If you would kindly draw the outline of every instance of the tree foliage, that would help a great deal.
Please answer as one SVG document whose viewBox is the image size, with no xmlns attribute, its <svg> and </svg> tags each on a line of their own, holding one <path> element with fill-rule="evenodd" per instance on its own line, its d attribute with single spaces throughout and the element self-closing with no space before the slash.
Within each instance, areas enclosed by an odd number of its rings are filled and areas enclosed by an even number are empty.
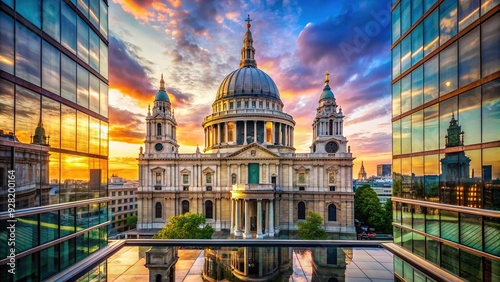
<svg viewBox="0 0 500 282">
<path fill-rule="evenodd" d="M 355 218 L 367 225 L 374 228 L 379 232 L 388 233 L 392 233 L 392 228 L 391 224 L 392 220 L 392 203 L 389 199 L 384 208 L 381 204 L 375 191 L 368 184 L 364 184 L 356 189 L 354 202 Z"/>
<path fill-rule="evenodd" d="M 322 228 L 323 219 L 320 215 L 311 211 L 307 211 L 307 215 L 305 221 L 298 222 L 298 235 L 300 239 L 305 240 L 323 240 L 327 239 L 327 235 L 326 231 Z"/>
<path fill-rule="evenodd" d="M 171 217 L 166 225 L 152 238 L 159 239 L 210 239 L 214 231 L 214 230 L 210 225 L 206 224 L 206 218 L 201 214 L 189 212 L 181 215 Z"/>
<path fill-rule="evenodd" d="M 126 222 L 130 227 L 135 228 L 137 223 L 138 218 L 136 217 L 138 216 L 130 216 L 126 218 Z"/>
</svg>

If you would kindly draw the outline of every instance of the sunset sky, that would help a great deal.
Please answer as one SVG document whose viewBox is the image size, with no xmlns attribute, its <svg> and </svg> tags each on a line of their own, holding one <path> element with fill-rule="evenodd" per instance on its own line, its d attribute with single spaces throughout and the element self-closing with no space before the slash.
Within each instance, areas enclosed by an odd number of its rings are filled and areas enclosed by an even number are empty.
<svg viewBox="0 0 500 282">
<path fill-rule="evenodd" d="M 209 114 L 218 88 L 224 77 L 239 66 L 247 15 L 252 18 L 252 31 L 258 67 L 273 78 L 280 92 L 285 112 L 293 116 L 295 123 L 295 145 L 298 152 L 308 152 L 312 141 L 312 124 L 323 86 L 325 70 L 330 73 L 330 85 L 345 116 L 344 134 L 348 139 L 355 159 L 353 172 L 356 177 L 363 160 L 368 175 L 376 175 L 376 164 L 391 163 L 390 20 L 390 1 L 356 0 L 286 1 L 200 0 L 196 1 L 174 0 L 109 0 L 109 50 L 110 88 L 109 92 L 110 148 L 109 172 L 130 179 L 137 179 L 137 157 L 145 136 L 145 120 L 148 104 L 152 104 L 159 85 L 160 74 L 163 73 L 168 94 L 173 106 L 177 123 L 177 140 L 180 145 L 179 153 L 194 153 L 198 144 L 203 150 L 204 138 L 201 123 L 204 117 Z"/>
</svg>

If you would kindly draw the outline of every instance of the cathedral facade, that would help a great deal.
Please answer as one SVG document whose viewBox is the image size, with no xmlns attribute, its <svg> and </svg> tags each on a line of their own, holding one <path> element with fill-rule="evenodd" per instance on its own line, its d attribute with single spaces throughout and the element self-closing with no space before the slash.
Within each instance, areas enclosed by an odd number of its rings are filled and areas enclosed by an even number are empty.
<svg viewBox="0 0 500 282">
<path fill-rule="evenodd" d="M 322 215 L 325 231 L 333 233 L 355 233 L 353 218 L 354 202 L 352 179 L 353 158 L 343 133 L 343 114 L 330 88 L 327 72 L 325 76 L 325 85 L 319 97 L 317 112 L 312 125 L 312 142 L 309 153 L 295 153 L 294 142 L 294 121 L 292 116 L 284 112 L 278 89 L 271 77 L 257 67 L 251 31 L 248 23 L 241 55 L 240 67 L 226 76 L 220 86 L 212 106 L 212 113 L 204 118 L 202 124 L 205 135 L 204 149 L 191 154 L 178 154 L 177 122 L 162 77 L 159 90 L 156 94 L 153 108 L 149 110 L 146 118 L 147 128 L 145 143 L 139 154 L 138 231 L 162 228 L 168 221 L 170 217 L 188 212 L 202 213 L 216 231 L 229 231 L 232 236 L 247 238 L 260 238 L 277 236 L 280 232 L 297 230 L 297 223 L 305 219 L 307 210 Z"/>
</svg>

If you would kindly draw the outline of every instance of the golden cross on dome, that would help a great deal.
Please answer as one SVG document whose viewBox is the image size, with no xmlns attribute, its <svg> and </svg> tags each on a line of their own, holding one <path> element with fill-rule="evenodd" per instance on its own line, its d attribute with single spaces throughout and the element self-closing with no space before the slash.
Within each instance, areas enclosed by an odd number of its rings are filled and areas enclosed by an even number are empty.
<svg viewBox="0 0 500 282">
<path fill-rule="evenodd" d="M 329 81 L 329 73 L 327 70 L 325 73 L 325 85 L 328 85 Z"/>
<path fill-rule="evenodd" d="M 247 23 L 247 28 L 250 28 L 251 25 L 250 24 L 251 20 L 252 21 L 248 13 L 248 16 L 246 20 L 245 20 Z"/>
</svg>

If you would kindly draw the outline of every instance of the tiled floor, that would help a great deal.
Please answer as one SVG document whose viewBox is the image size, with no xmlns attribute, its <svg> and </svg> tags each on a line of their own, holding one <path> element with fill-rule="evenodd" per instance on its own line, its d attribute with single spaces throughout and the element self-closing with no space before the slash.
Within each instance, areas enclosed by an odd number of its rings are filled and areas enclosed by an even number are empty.
<svg viewBox="0 0 500 282">
<path fill-rule="evenodd" d="M 382 282 L 383 281 L 393 281 L 393 261 L 392 254 L 388 251 L 384 249 L 355 249 L 343 249 L 345 256 L 345 271 L 338 272 L 339 268 L 335 268 L 340 275 L 344 274 L 344 277 L 337 276 L 338 281 L 349 281 L 353 282 L 364 281 Z M 151 247 L 125 247 L 108 259 L 108 281 L 149 281 L 149 270 L 144 266 L 145 262 L 145 252 Z M 184 281 L 189 282 L 202 281 L 201 275 L 204 264 L 204 250 L 186 250 L 182 249 L 178 251 L 179 258 L 175 267 L 175 281 Z M 288 281 L 300 282 L 312 281 L 313 271 L 314 267 L 312 257 L 312 252 L 309 250 L 302 250 L 298 251 L 293 251 L 293 271 Z"/>
</svg>

